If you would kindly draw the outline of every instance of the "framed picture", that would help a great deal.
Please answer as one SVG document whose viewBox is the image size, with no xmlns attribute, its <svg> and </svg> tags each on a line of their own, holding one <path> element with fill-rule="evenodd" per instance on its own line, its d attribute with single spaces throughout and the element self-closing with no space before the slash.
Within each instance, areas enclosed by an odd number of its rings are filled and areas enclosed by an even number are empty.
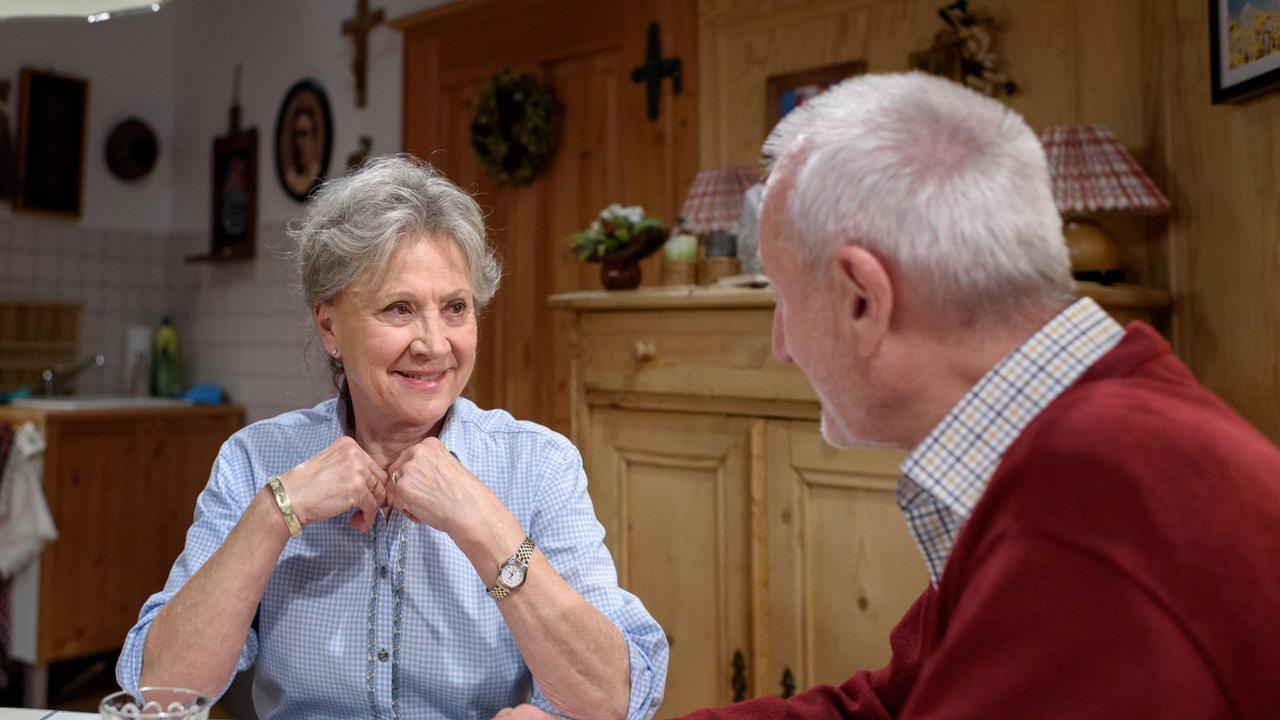
<svg viewBox="0 0 1280 720">
<path fill-rule="evenodd" d="M 859 60 L 802 71 L 772 76 L 766 79 L 766 128 L 771 129 L 789 112 L 832 85 L 849 77 L 866 72 L 866 62 Z"/>
<path fill-rule="evenodd" d="M 1209 0 L 1210 36 L 1211 96 L 1214 104 L 1237 101 L 1274 89 L 1280 78 L 1280 5 L 1273 1 L 1249 2 L 1242 0 Z"/>
<path fill-rule="evenodd" d="M 248 258 L 253 256 L 255 251 L 257 154 L 258 141 L 257 128 L 241 130 L 238 122 L 239 106 L 232 110 L 232 126 L 227 135 L 215 139 L 212 160 L 212 222 L 210 259 Z"/>
<path fill-rule="evenodd" d="M 79 218 L 82 211 L 83 179 L 89 84 L 87 80 L 26 67 L 20 69 L 20 106 L 17 157 L 17 185 L 14 196 L 14 209 Z"/>
<path fill-rule="evenodd" d="M 283 100 L 276 123 L 275 136 L 275 159 L 277 174 L 285 193 L 300 203 L 324 180 L 331 157 L 333 131 L 331 113 L 325 92 L 319 84 L 310 80 L 303 80 L 291 87 Z"/>
</svg>

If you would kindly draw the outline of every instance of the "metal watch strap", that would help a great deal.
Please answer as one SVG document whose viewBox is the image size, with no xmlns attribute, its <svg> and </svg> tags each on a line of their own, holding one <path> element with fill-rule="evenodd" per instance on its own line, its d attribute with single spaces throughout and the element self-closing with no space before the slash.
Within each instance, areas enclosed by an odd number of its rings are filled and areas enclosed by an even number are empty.
<svg viewBox="0 0 1280 720">
<path fill-rule="evenodd" d="M 498 575 L 493 585 L 486 590 L 487 594 L 496 601 L 503 599 L 512 593 L 514 589 L 508 589 L 501 581 L 501 569 L 509 563 L 517 563 L 524 567 L 527 572 L 536 545 L 530 537 L 526 536 L 512 556 L 499 565 Z"/>
</svg>

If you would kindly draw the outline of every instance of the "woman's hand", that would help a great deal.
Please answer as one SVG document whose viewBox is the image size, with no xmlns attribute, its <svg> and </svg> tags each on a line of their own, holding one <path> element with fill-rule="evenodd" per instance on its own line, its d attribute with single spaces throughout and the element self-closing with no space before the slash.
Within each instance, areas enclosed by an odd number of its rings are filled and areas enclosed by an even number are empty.
<svg viewBox="0 0 1280 720">
<path fill-rule="evenodd" d="M 424 523 L 457 539 L 458 531 L 474 530 L 496 515 L 507 514 L 499 499 L 477 478 L 464 467 L 437 438 L 429 437 L 405 449 L 387 469 L 391 480 L 386 487 L 391 506 L 398 508 L 414 521 Z"/>
<path fill-rule="evenodd" d="M 371 527 L 386 496 L 387 473 L 350 437 L 344 436 L 316 455 L 284 474 L 280 477 L 301 525 L 327 520 L 352 508 L 358 508 L 361 512 L 352 516 L 351 526 L 362 533 Z"/>
<path fill-rule="evenodd" d="M 506 708 L 501 710 L 494 716 L 494 720 L 555 720 L 555 716 L 547 713 L 534 705 L 524 704 L 511 708 Z"/>
</svg>

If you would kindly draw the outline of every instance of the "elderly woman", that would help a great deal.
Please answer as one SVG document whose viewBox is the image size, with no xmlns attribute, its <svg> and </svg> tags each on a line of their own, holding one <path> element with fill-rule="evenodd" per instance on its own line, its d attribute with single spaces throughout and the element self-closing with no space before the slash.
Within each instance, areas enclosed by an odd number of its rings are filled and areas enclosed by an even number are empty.
<svg viewBox="0 0 1280 720">
<path fill-rule="evenodd" d="M 116 668 L 121 686 L 177 685 L 221 695 L 235 672 L 256 664 L 254 702 L 262 718 L 485 718 L 520 702 L 572 717 L 646 718 L 656 713 L 665 681 L 668 649 L 663 632 L 636 598 L 618 588 L 615 570 L 594 515 L 580 456 L 564 437 L 499 410 L 483 410 L 460 396 L 474 368 L 478 312 L 496 291 L 500 266 L 486 244 L 481 212 L 473 199 L 429 167 L 401 156 L 372 161 L 355 174 L 325 183 L 294 230 L 302 284 L 339 390 L 337 398 L 248 426 L 225 443 L 197 505 L 193 524 L 164 589 L 146 601 Z"/>
</svg>

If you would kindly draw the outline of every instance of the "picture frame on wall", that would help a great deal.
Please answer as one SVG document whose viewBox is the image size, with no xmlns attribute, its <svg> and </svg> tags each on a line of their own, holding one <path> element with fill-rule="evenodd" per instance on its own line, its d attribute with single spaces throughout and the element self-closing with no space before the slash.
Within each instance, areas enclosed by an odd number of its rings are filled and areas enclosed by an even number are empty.
<svg viewBox="0 0 1280 720">
<path fill-rule="evenodd" d="M 232 110 L 232 127 L 226 135 L 216 138 L 214 142 L 212 162 L 212 218 L 210 259 L 250 258 L 255 252 L 257 155 L 258 139 L 256 127 L 243 130 L 239 127 L 239 106 Z"/>
<path fill-rule="evenodd" d="M 1280 84 L 1280 6 L 1267 2 L 1253 3 L 1242 0 L 1209 0 L 1211 89 L 1212 103 L 1237 102 L 1277 89 Z"/>
<path fill-rule="evenodd" d="M 299 202 L 305 201 L 312 191 L 322 183 L 325 178 L 331 157 L 333 134 L 333 123 L 327 96 L 322 86 L 313 80 L 302 80 L 293 85 L 286 94 L 279 111 L 275 131 L 275 159 L 277 174 L 283 190 L 291 198 Z"/>
<path fill-rule="evenodd" d="M 20 72 L 20 88 L 17 159 L 17 180 L 13 200 L 14 210 L 76 218 L 82 215 L 84 165 L 87 124 L 89 80 L 29 67 L 21 67 Z"/>
<path fill-rule="evenodd" d="M 866 62 L 862 60 L 855 60 L 841 63 L 768 77 L 766 81 L 766 129 L 771 129 L 789 112 L 829 87 L 847 78 L 866 72 Z"/>
</svg>

